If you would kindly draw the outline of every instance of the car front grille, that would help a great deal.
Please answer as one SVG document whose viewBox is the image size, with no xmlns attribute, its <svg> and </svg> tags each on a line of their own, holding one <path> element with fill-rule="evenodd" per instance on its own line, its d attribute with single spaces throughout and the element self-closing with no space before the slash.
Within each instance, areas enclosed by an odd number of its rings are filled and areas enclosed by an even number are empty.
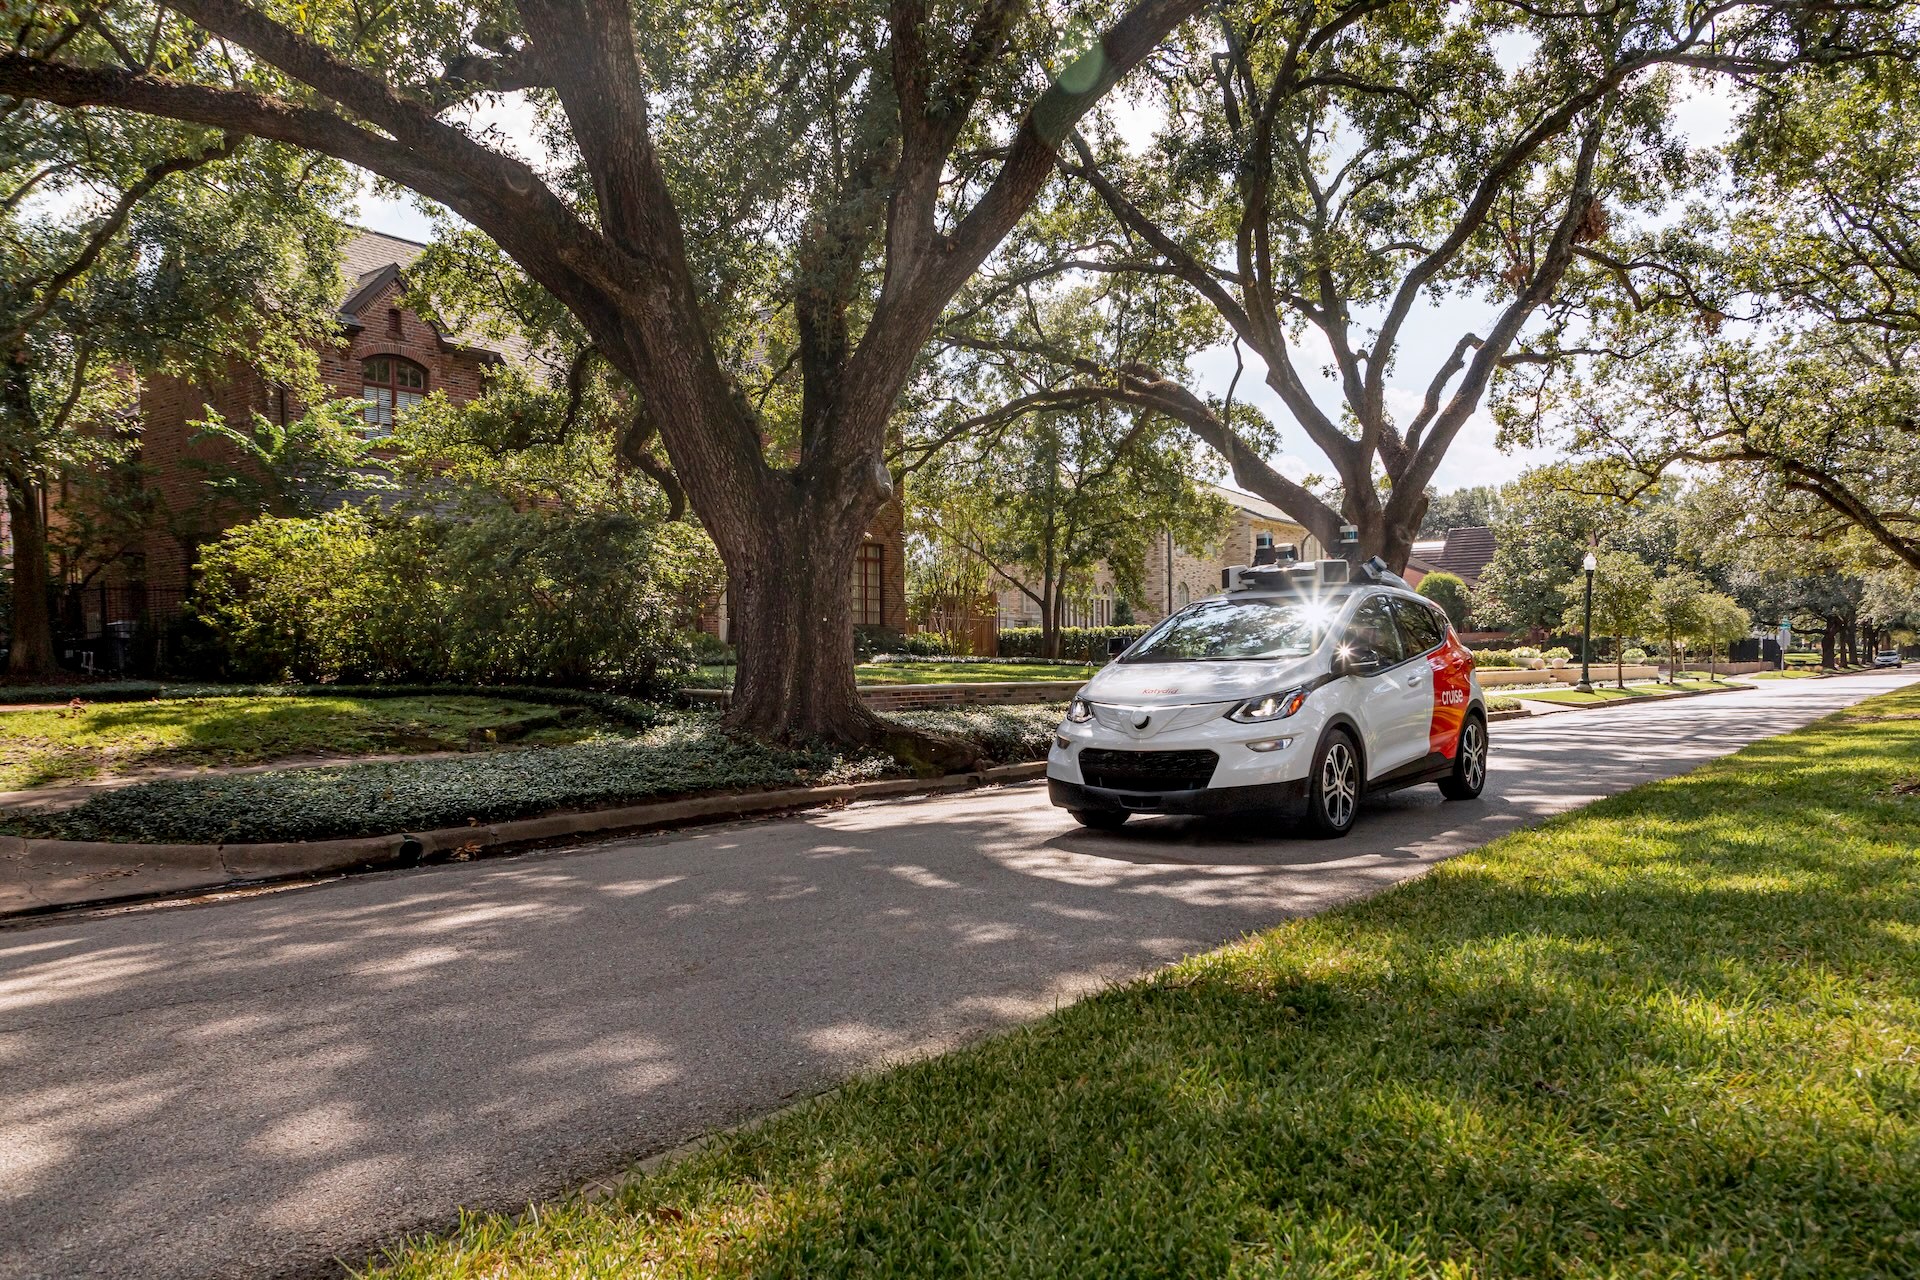
<svg viewBox="0 0 1920 1280">
<path fill-rule="evenodd" d="M 1080 753 L 1079 766 L 1086 785 L 1099 788 L 1140 792 L 1164 792 L 1197 790 L 1207 787 L 1218 761 L 1217 753 L 1209 750 L 1163 751 L 1132 751 L 1089 748 Z"/>
</svg>

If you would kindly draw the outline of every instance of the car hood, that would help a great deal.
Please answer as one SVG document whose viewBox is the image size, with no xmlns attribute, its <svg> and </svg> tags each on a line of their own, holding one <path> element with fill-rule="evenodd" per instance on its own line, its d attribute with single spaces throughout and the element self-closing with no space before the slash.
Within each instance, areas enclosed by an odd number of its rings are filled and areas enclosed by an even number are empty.
<svg viewBox="0 0 1920 1280">
<path fill-rule="evenodd" d="M 1113 662 L 1101 670 L 1086 685 L 1081 694 L 1091 702 L 1136 707 L 1175 706 L 1235 701 L 1285 689 L 1308 680 L 1316 667 L 1313 657 L 1288 661 L 1240 661 L 1137 664 Z"/>
</svg>

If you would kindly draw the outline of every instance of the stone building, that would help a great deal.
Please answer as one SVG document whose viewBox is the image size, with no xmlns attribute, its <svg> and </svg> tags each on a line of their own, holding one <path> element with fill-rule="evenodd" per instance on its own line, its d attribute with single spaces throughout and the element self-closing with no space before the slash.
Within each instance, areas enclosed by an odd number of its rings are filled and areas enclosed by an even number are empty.
<svg viewBox="0 0 1920 1280">
<path fill-rule="evenodd" d="M 1292 546 L 1300 560 L 1320 557 L 1320 545 L 1304 528 L 1266 500 L 1222 485 L 1205 485 L 1229 504 L 1230 514 L 1220 540 L 1200 555 L 1180 547 L 1169 532 L 1154 539 L 1143 567 L 1145 603 L 1134 606 L 1133 615 L 1137 623 L 1153 623 L 1193 601 L 1220 592 L 1225 568 L 1249 564 L 1261 546 Z M 1104 563 L 1095 572 L 1093 589 L 1087 599 L 1070 602 L 1063 623 L 1068 626 L 1109 626 L 1117 599 L 1113 573 Z M 1002 628 L 1040 626 L 1039 606 L 1018 588 L 1001 581 L 997 591 Z"/>
<path fill-rule="evenodd" d="M 1146 608 L 1135 611 L 1140 622 L 1156 621 L 1198 599 L 1221 592 L 1225 568 L 1251 564 L 1260 547 L 1292 547 L 1298 560 L 1320 559 L 1323 549 L 1304 527 L 1268 501 L 1226 486 L 1213 485 L 1208 486 L 1232 508 L 1226 530 L 1219 542 L 1198 556 L 1180 548 L 1169 534 L 1160 536 L 1145 571 Z"/>
</svg>

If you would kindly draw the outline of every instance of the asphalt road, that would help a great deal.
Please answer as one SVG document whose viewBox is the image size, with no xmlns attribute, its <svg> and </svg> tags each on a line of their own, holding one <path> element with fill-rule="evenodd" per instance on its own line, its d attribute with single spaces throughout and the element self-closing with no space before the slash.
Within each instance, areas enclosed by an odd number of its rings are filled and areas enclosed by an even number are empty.
<svg viewBox="0 0 1920 1280">
<path fill-rule="evenodd" d="M 1431 786 L 1374 802 L 1345 841 L 1313 842 L 1272 827 L 1156 818 L 1107 836 L 1078 831 L 1035 786 L 852 809 L 467 865 L 371 876 L 233 901 L 0 931 L 0 1277 L 223 1277 L 321 1274 L 395 1232 L 448 1225 L 457 1206 L 515 1207 L 906 1055 L 930 1053 L 1042 1013 L 1091 990 L 1286 918 L 1379 890 L 1490 838 L 1588 800 L 1677 772 L 1916 677 L 1887 673 L 1496 725 L 1489 791 L 1479 803 L 1444 804 Z"/>
</svg>

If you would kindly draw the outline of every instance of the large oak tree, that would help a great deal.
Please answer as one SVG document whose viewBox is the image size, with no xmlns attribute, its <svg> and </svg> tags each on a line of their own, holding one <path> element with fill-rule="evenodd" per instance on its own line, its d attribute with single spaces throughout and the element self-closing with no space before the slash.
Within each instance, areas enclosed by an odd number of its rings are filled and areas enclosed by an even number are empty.
<svg viewBox="0 0 1920 1280">
<path fill-rule="evenodd" d="M 1181 282 L 1212 307 L 1292 423 L 1334 466 L 1332 493 L 1295 482 L 1265 462 L 1266 446 L 1226 418 L 1224 401 L 1194 393 L 1178 366 L 1086 369 L 1087 379 L 1179 418 L 1221 452 L 1237 483 L 1279 505 L 1331 548 L 1347 523 L 1358 533 L 1347 553 L 1404 566 L 1439 465 L 1503 368 L 1563 358 L 1566 332 L 1596 284 L 1627 275 L 1655 292 L 1665 265 L 1644 235 L 1700 175 L 1700 161 L 1672 123 L 1686 74 L 1768 80 L 1805 63 L 1868 57 L 1885 39 L 1884 7 L 1796 1 L 1537 5 L 1529 0 L 1479 0 L 1455 6 L 1303 2 L 1220 5 L 1152 80 L 1164 124 L 1145 148 L 1119 135 L 1079 134 L 1063 168 L 1106 210 L 1115 231 L 1075 269 L 1149 273 Z M 1451 295 L 1480 303 L 1485 326 L 1446 333 L 1423 393 L 1396 393 L 1411 338 L 1434 339 L 1428 306 Z M 1337 393 L 1330 409 L 1314 386 L 1323 373 Z"/>
<path fill-rule="evenodd" d="M 97 5 L 29 4 L 13 11 L 0 64 L 0 94 L 73 106 L 110 105 L 277 139 L 347 160 L 442 204 L 484 232 L 570 311 L 651 415 L 679 481 L 726 562 L 741 658 L 730 723 L 763 735 L 875 742 L 887 734 L 854 691 L 847 580 L 863 530 L 893 492 L 884 454 L 889 415 L 945 305 L 1005 237 L 1052 175 L 1057 147 L 1093 104 L 1196 10 L 1200 0 L 1148 0 L 1090 15 L 1087 6 L 901 1 L 826 6 L 629 4 L 628 0 L 518 0 L 511 4 L 424 3 L 371 9 L 328 0 L 292 7 L 236 0 L 127 1 Z M 536 104 L 551 160 L 533 164 L 459 124 L 456 112 L 486 92 L 526 90 Z M 153 26 L 187 28 L 187 53 L 149 65 L 134 35 Z M 786 375 L 759 397 L 744 388 L 770 368 Z"/>
</svg>

